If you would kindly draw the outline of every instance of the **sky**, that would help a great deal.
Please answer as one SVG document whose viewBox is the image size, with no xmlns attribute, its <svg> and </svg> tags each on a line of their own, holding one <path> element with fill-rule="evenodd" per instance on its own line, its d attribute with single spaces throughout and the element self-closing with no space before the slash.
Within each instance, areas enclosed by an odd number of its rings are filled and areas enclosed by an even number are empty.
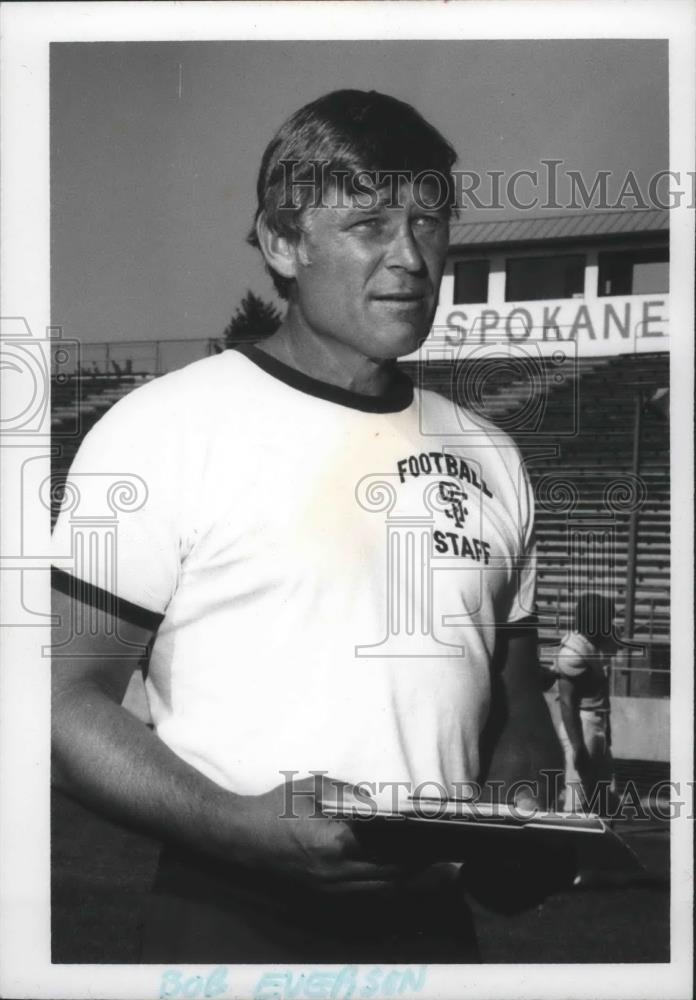
<svg viewBox="0 0 696 1000">
<path fill-rule="evenodd" d="M 247 288 L 272 301 L 273 289 L 255 250 L 244 243 L 254 213 L 256 174 L 264 148 L 284 119 L 305 103 L 333 89 L 353 87 L 383 91 L 415 105 L 459 150 L 459 169 L 477 171 L 539 169 L 542 159 L 557 158 L 590 179 L 600 170 L 611 170 L 614 195 L 631 169 L 644 186 L 653 173 L 668 167 L 668 67 L 666 42 L 652 40 L 400 41 L 269 41 L 51 44 L 51 255 L 52 323 L 83 342 L 218 337 Z M 484 216 L 511 217 L 516 213 L 509 206 Z M 485 215 L 468 208 L 462 217 L 473 222 Z"/>
</svg>

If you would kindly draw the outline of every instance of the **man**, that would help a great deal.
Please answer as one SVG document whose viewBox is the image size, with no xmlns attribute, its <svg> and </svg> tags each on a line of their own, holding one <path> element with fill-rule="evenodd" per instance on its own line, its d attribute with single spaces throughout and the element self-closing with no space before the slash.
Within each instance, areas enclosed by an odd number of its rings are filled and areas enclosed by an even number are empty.
<svg viewBox="0 0 696 1000">
<path fill-rule="evenodd" d="M 586 593 L 578 599 L 574 613 L 573 629 L 562 639 L 557 656 L 558 687 L 563 731 L 560 735 L 566 758 L 566 777 L 565 810 L 571 811 L 591 805 L 594 810 L 610 814 L 613 775 L 612 770 L 609 684 L 609 666 L 611 655 L 617 650 L 613 633 L 614 601 L 597 593 Z"/>
<path fill-rule="evenodd" d="M 534 553 L 532 498 L 519 454 L 510 440 L 463 413 L 438 396 L 417 392 L 393 361 L 417 349 L 432 324 L 448 243 L 454 149 L 412 107 L 375 92 L 338 91 L 302 108 L 285 123 L 266 150 L 260 170 L 254 237 L 288 312 L 278 332 L 262 344 L 224 353 L 158 379 L 119 402 L 86 437 L 69 477 L 80 498 L 74 517 L 64 510 L 56 529 L 57 552 L 89 552 L 89 539 L 75 540 L 77 515 L 98 511 L 106 481 L 127 473 L 139 498 L 120 516 L 112 571 L 84 558 L 69 572 L 56 572 L 56 611 L 64 625 L 118 598 L 103 627 L 55 646 L 53 720 L 56 781 L 94 807 L 157 835 L 166 843 L 144 929 L 143 961 L 468 961 L 477 951 L 457 869 L 403 856 L 395 837 L 393 857 L 375 857 L 348 823 L 316 817 L 311 772 L 323 771 L 325 783 L 379 782 L 412 790 L 428 782 L 451 792 L 487 773 L 509 786 L 557 763 L 557 743 L 536 678 L 536 639 L 533 625 Z M 123 711 L 119 702 L 142 649 L 152 649 L 146 682 L 154 733 Z M 425 434 L 419 421 L 426 396 L 430 413 L 448 433 Z M 388 562 L 402 543 L 402 562 Z"/>
</svg>

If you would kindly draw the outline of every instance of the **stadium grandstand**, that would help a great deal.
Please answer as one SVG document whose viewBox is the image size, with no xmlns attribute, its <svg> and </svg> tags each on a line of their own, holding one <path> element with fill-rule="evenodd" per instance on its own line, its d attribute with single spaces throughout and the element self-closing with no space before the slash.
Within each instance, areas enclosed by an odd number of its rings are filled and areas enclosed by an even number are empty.
<svg viewBox="0 0 696 1000">
<path fill-rule="evenodd" d="M 417 384 L 452 397 L 510 434 L 523 452 L 535 491 L 538 550 L 538 598 L 542 662 L 550 663 L 578 595 L 593 589 L 616 599 L 621 645 L 612 667 L 612 731 L 618 776 L 631 777 L 642 791 L 668 774 L 670 671 L 669 292 L 669 235 L 667 210 L 573 213 L 503 222 L 457 222 L 452 226 L 450 250 L 432 333 L 418 353 L 400 362 Z M 222 348 L 217 339 L 82 344 L 79 358 L 68 351 L 53 372 L 52 418 L 55 496 L 84 433 L 115 401 L 143 382 Z"/>
</svg>

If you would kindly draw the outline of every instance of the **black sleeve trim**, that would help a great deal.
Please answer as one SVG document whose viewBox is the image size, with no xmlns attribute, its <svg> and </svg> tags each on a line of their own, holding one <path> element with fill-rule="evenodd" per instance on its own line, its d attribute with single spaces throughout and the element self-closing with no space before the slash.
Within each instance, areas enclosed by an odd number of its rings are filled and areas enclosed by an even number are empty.
<svg viewBox="0 0 696 1000">
<path fill-rule="evenodd" d="M 55 590 L 100 610 L 109 610 L 118 617 L 130 624 L 154 631 L 158 628 L 164 616 L 158 613 L 116 596 L 105 590 L 71 575 L 58 567 L 51 566 L 51 586 Z"/>
</svg>

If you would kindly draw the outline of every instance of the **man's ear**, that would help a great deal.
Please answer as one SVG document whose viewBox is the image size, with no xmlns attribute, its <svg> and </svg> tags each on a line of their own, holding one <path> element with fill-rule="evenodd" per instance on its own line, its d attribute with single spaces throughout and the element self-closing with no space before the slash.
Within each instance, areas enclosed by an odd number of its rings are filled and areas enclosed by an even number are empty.
<svg viewBox="0 0 696 1000">
<path fill-rule="evenodd" d="M 297 268 L 297 258 L 298 246 L 296 242 L 287 237 L 279 235 L 268 227 L 263 212 L 256 221 L 256 231 L 260 248 L 268 266 L 283 277 L 290 279 L 296 278 Z"/>
</svg>

